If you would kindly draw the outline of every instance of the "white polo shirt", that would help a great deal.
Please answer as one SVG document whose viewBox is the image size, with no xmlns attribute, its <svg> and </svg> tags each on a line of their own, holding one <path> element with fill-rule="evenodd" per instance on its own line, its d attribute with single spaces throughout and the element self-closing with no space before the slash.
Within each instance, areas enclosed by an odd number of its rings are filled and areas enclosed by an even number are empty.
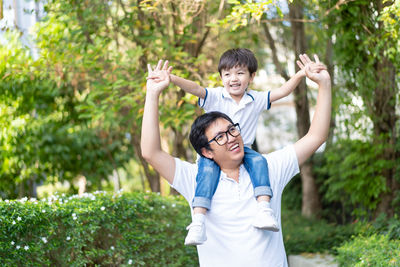
<svg viewBox="0 0 400 267">
<path fill-rule="evenodd" d="M 275 232 L 260 230 L 253 227 L 252 222 L 257 210 L 257 203 L 254 197 L 253 188 L 249 175 L 243 165 L 241 165 L 238 183 L 221 172 L 219 184 L 213 197 L 211 209 L 207 212 L 205 221 L 207 237 L 207 241 L 202 245 L 197 246 L 200 266 L 207 267 L 219 267 L 223 266 L 236 267 L 250 266 L 255 267 L 273 267 L 288 266 L 283 242 L 282 231 Z M 281 225 L 281 200 L 283 189 L 293 176 L 300 172 L 294 147 L 291 145 L 264 156 L 268 160 L 270 183 L 275 196 L 271 199 L 271 206 L 275 212 L 279 225 Z M 191 204 L 195 193 L 197 165 L 186 162 L 176 158 L 176 170 L 172 186 Z"/>
<path fill-rule="evenodd" d="M 238 105 L 223 86 L 217 88 L 206 88 L 206 94 L 203 100 L 199 98 L 198 104 L 207 112 L 216 111 L 223 112 L 231 118 L 233 122 L 240 124 L 242 138 L 245 146 L 251 147 L 254 141 L 256 134 L 257 122 L 260 115 L 263 110 L 268 110 L 271 105 L 269 97 L 271 92 L 261 92 L 252 90 L 246 91 Z"/>
</svg>

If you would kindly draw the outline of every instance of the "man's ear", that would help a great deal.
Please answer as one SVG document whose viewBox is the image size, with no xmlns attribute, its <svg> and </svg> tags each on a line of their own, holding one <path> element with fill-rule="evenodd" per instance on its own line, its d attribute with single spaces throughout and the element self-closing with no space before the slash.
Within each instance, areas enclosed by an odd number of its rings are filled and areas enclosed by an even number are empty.
<svg viewBox="0 0 400 267">
<path fill-rule="evenodd" d="M 211 150 L 209 150 L 205 148 L 201 148 L 202 156 L 206 157 L 207 158 L 212 160 L 214 155 L 213 156 L 213 151 Z"/>
</svg>

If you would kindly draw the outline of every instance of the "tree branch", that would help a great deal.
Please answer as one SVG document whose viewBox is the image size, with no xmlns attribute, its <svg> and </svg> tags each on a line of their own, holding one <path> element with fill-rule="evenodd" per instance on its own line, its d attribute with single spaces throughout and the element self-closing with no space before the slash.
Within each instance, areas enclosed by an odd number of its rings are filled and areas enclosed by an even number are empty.
<svg viewBox="0 0 400 267">
<path fill-rule="evenodd" d="M 280 63 L 278 58 L 277 55 L 277 50 L 275 45 L 275 41 L 274 41 L 272 36 L 269 30 L 267 23 L 262 23 L 262 26 L 270 48 L 271 49 L 273 62 L 277 71 L 286 81 L 290 79 L 287 73 L 283 68 L 281 63 Z"/>
</svg>

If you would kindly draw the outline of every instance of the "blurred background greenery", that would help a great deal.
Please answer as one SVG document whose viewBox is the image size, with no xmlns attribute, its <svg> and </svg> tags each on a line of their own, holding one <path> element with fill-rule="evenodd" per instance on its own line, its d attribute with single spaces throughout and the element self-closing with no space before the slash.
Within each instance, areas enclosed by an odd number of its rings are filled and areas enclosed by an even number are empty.
<svg viewBox="0 0 400 267">
<path fill-rule="evenodd" d="M 140 152 L 140 132 L 144 101 L 147 63 L 154 65 L 160 59 L 169 59 L 175 74 L 197 81 L 206 87 L 220 84 L 217 68 L 218 60 L 223 51 L 235 47 L 246 47 L 254 51 L 259 61 L 260 69 L 255 89 L 268 90 L 272 84 L 278 86 L 294 74 L 296 57 L 301 53 L 318 54 L 331 73 L 333 85 L 333 108 L 331 133 L 325 147 L 302 167 L 301 177 L 292 181 L 285 194 L 289 208 L 301 210 L 302 215 L 309 218 L 322 218 L 335 223 L 350 223 L 358 219 L 373 220 L 383 213 L 390 218 L 399 212 L 400 150 L 399 132 L 400 1 L 317 1 L 313 0 L 273 1 L 144 0 L 140 1 L 124 0 L 114 1 L 92 0 L 50 0 L 35 2 L 38 9 L 25 9 L 27 13 L 35 13 L 38 19 L 28 34 L 17 27 L 3 27 L 0 42 L 0 198 L 5 199 L 28 197 L 42 198 L 57 192 L 77 194 L 99 190 L 116 191 L 122 188 L 128 192 L 148 190 L 166 195 L 175 193 L 143 159 Z M 187 137 L 191 122 L 201 111 L 196 105 L 196 98 L 171 85 L 162 97 L 161 118 L 163 147 L 175 156 L 191 161 L 196 159 Z M 290 142 L 305 134 L 308 128 L 315 98 L 315 85 L 302 82 L 295 91 L 287 107 L 295 113 L 294 127 L 283 125 L 294 134 Z M 262 146 L 284 134 L 278 131 L 274 137 L 256 135 L 260 151 L 265 153 L 273 149 Z M 260 127 L 279 124 L 279 118 L 286 117 L 286 113 L 274 114 L 265 115 Z M 3 11 L 14 7 L 1 0 Z M 263 83 L 262 75 L 273 78 Z M 23 35 L 30 45 L 20 41 Z"/>
</svg>

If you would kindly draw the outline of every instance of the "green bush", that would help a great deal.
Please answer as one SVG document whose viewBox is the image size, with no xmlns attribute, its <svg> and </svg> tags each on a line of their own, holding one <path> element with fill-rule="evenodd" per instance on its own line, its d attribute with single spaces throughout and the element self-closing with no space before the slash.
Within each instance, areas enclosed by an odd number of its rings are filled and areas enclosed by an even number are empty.
<svg viewBox="0 0 400 267">
<path fill-rule="evenodd" d="M 82 197 L 74 196 L 53 196 L 40 201 L 23 199 L 15 201 L 0 201 L 0 266 L 145 266 L 195 266 L 199 264 L 195 247 L 184 246 L 185 227 L 190 221 L 190 213 L 188 205 L 182 198 L 168 197 L 162 197 L 156 194 L 146 194 L 142 193 L 126 194 L 120 193 L 113 195 L 102 192 L 97 192 L 93 194 L 86 194 Z"/>
<path fill-rule="evenodd" d="M 394 162 L 382 159 L 382 155 L 387 147 L 383 144 L 379 145 L 377 144 L 371 145 L 371 143 L 366 141 L 341 139 L 336 142 L 325 151 L 324 156 L 326 161 L 318 168 L 316 168 L 316 173 L 325 177 L 323 186 L 324 190 L 324 200 L 330 202 L 340 201 L 345 213 L 350 212 L 358 218 L 365 218 L 370 219 L 371 211 L 375 210 L 380 200 L 380 195 L 388 190 L 386 183 L 385 178 L 382 174 L 383 170 L 387 170 L 393 168 Z"/>
<path fill-rule="evenodd" d="M 400 240 L 400 220 L 398 215 L 396 214 L 392 217 L 387 218 L 387 215 L 382 213 L 375 221 L 371 222 L 363 222 L 357 223 L 357 227 L 356 232 L 365 236 L 370 236 L 376 234 L 387 235 L 390 240 L 396 239 Z"/>
<path fill-rule="evenodd" d="M 327 223 L 325 220 L 309 219 L 302 217 L 300 211 L 282 209 L 282 228 L 285 247 L 287 255 L 305 253 L 303 252 L 312 253 L 324 253 L 328 252 L 333 254 L 337 253 L 335 247 L 340 246 L 344 241 L 349 240 L 354 233 L 354 229 L 353 225 L 339 225 Z"/>
<path fill-rule="evenodd" d="M 353 266 L 357 267 L 366 266 L 382 267 L 395 266 L 400 266 L 400 240 L 390 240 L 387 235 L 374 234 L 368 237 L 359 235 L 352 240 L 343 244 L 342 246 L 338 248 L 338 254 L 336 258 L 340 265 L 341 266 Z"/>
</svg>

